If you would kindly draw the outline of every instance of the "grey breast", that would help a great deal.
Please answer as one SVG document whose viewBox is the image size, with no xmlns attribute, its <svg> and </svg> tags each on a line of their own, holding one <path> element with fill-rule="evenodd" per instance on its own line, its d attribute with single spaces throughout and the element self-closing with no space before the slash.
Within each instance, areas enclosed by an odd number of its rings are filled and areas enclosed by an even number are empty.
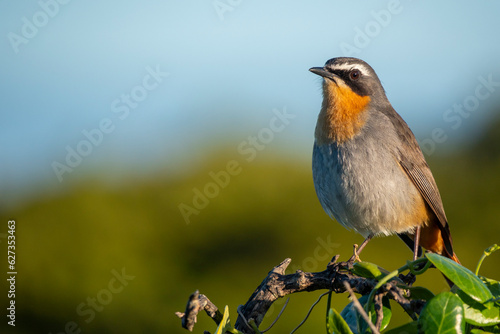
<svg viewBox="0 0 500 334">
<path fill-rule="evenodd" d="M 391 123 L 385 119 L 385 115 L 378 113 L 373 113 L 367 120 L 362 130 L 353 138 L 340 145 L 333 143 L 322 145 L 314 144 L 313 155 L 313 175 L 316 192 L 323 208 L 327 213 L 347 228 L 351 228 L 366 237 L 370 234 L 388 234 L 401 231 L 405 228 L 400 226 L 401 220 L 401 214 L 412 210 L 414 196 L 418 196 L 418 192 L 399 165 L 397 158 L 398 137 Z"/>
</svg>

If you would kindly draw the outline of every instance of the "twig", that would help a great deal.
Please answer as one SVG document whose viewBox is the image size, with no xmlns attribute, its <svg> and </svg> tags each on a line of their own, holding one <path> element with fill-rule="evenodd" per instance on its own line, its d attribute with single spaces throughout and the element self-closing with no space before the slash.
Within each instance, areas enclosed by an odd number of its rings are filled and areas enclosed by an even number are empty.
<svg viewBox="0 0 500 334">
<path fill-rule="evenodd" d="M 413 320 L 417 320 L 415 313 L 419 314 L 423 306 L 422 303 L 418 309 L 414 306 L 416 301 L 413 300 L 411 301 L 404 297 L 404 291 L 396 286 L 397 282 L 391 282 L 384 286 L 384 290 L 387 291 L 388 295 L 398 303 L 400 304 L 405 311 Z"/>
<path fill-rule="evenodd" d="M 290 298 L 287 298 L 287 299 L 284 305 L 278 315 L 275 319 L 270 325 L 269 327 L 264 330 L 261 331 L 261 333 L 264 333 L 270 330 L 275 324 L 281 316 L 289 302 Z"/>
<path fill-rule="evenodd" d="M 324 296 L 330 293 L 330 291 L 329 291 L 320 295 L 318 299 L 313 303 L 305 317 L 300 324 L 289 333 L 292 334 L 302 326 L 308 318 L 314 307 L 319 303 L 323 296 Z"/>
<path fill-rule="evenodd" d="M 344 285 L 346 289 L 349 293 L 352 299 L 353 304 L 356 309 L 367 323 L 374 334 L 380 334 L 380 333 L 373 323 L 372 324 L 371 320 L 356 297 L 350 285 L 347 281 L 343 281 Z"/>
<path fill-rule="evenodd" d="M 383 298 L 385 294 L 386 293 L 380 293 L 375 296 L 374 301 L 375 302 L 374 305 L 377 317 L 375 327 L 380 331 L 384 315 L 383 314 Z"/>
<path fill-rule="evenodd" d="M 242 314 L 241 309 L 242 305 L 239 305 L 237 308 L 237 312 L 242 319 L 243 319 L 243 321 L 248 328 L 252 329 L 244 315 Z"/>
</svg>

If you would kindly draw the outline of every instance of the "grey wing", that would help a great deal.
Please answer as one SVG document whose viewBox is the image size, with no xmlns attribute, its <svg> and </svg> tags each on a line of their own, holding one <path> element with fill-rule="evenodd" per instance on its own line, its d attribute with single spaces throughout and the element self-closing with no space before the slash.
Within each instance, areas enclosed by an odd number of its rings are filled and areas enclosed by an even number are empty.
<svg viewBox="0 0 500 334">
<path fill-rule="evenodd" d="M 449 227 L 439 191 L 431 171 L 415 138 L 408 126 L 404 121 L 393 109 L 392 112 L 386 114 L 392 122 L 398 133 L 402 146 L 399 150 L 399 155 L 398 159 L 401 166 L 407 174 L 436 216 L 439 222 L 438 226 L 441 231 L 447 253 L 453 254 L 451 233 Z"/>
</svg>

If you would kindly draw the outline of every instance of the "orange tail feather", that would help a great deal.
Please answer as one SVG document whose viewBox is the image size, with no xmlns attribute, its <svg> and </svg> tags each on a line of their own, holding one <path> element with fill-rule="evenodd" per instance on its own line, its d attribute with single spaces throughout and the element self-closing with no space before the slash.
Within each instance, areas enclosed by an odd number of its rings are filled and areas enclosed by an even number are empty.
<svg viewBox="0 0 500 334">
<path fill-rule="evenodd" d="M 449 258 L 459 264 L 461 263 L 455 253 L 449 254 L 446 249 L 442 235 L 440 229 L 436 225 L 431 223 L 427 226 L 423 227 L 421 230 L 420 245 L 430 251 L 441 255 Z M 451 289 L 455 284 L 451 281 L 443 274 L 443 276 L 447 282 Z"/>
</svg>

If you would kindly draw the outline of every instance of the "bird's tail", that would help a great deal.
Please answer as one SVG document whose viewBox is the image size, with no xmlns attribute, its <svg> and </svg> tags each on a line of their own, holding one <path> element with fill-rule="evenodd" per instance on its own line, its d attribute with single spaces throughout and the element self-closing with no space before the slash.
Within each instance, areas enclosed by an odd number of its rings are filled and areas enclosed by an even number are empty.
<svg viewBox="0 0 500 334">
<path fill-rule="evenodd" d="M 433 252 L 451 259 L 459 264 L 461 264 L 457 256 L 453 250 L 451 238 L 444 239 L 441 230 L 434 224 L 429 225 L 421 228 L 420 245 L 422 246 L 427 250 Z"/>
<path fill-rule="evenodd" d="M 456 254 L 454 253 L 453 252 L 452 256 L 446 256 L 448 257 L 454 261 L 459 264 L 461 264 L 461 263 L 458 258 Z"/>
<path fill-rule="evenodd" d="M 447 239 L 448 245 L 443 237 L 440 228 L 434 224 L 431 224 L 422 228 L 421 233 L 420 244 L 427 250 L 449 258 L 455 262 L 461 264 L 456 254 L 452 249 L 451 238 Z M 443 274 L 443 275 L 451 289 L 455 284 L 452 282 Z"/>
</svg>

